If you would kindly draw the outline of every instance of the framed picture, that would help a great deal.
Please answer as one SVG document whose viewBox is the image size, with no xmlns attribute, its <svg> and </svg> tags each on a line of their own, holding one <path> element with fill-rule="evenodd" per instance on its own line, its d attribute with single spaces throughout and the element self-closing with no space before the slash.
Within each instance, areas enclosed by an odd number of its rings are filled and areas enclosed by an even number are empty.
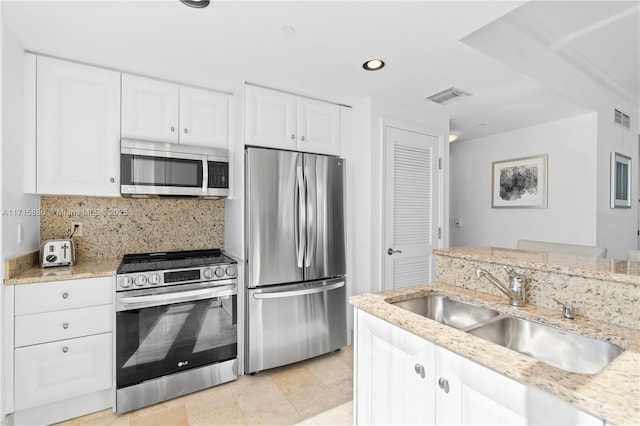
<svg viewBox="0 0 640 426">
<path fill-rule="evenodd" d="M 542 155 L 501 161 L 492 162 L 492 208 L 547 208 L 547 154 Z"/>
<path fill-rule="evenodd" d="M 631 158 L 620 153 L 612 152 L 611 155 L 611 208 L 631 208 Z"/>
</svg>

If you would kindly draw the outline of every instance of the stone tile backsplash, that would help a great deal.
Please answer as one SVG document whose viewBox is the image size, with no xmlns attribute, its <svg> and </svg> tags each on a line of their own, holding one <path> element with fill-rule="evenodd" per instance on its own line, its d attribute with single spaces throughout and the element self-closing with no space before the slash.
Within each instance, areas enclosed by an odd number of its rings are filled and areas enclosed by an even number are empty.
<svg viewBox="0 0 640 426">
<path fill-rule="evenodd" d="M 224 244 L 224 200 L 184 199 L 142 199 L 63 196 L 42 196 L 40 208 L 42 212 L 40 225 L 41 241 L 53 238 L 65 238 L 69 236 L 72 228 L 72 222 L 82 222 L 83 236 L 74 236 L 77 259 L 109 257 L 120 257 L 124 254 L 162 251 L 222 248 Z"/>
</svg>

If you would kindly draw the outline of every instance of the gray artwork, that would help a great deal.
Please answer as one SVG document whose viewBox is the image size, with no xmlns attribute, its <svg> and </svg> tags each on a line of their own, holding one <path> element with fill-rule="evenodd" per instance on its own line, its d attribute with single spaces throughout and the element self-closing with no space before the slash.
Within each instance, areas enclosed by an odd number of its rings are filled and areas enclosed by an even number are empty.
<svg viewBox="0 0 640 426">
<path fill-rule="evenodd" d="M 500 170 L 500 199 L 507 201 L 519 200 L 524 194 L 535 195 L 538 191 L 538 166 L 516 166 L 514 167 L 507 167 Z"/>
</svg>

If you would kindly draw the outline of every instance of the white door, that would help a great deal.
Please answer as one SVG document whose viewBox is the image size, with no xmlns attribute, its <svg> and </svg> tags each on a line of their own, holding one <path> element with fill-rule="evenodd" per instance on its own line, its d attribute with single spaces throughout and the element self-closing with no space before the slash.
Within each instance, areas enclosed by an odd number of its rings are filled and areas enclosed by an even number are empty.
<svg viewBox="0 0 640 426">
<path fill-rule="evenodd" d="M 438 229 L 440 224 L 440 182 L 439 157 L 440 135 L 420 133 L 389 126 L 385 126 L 384 132 L 385 154 L 385 213 L 384 222 L 385 228 L 383 261 L 384 267 L 384 288 L 388 289 L 433 281 L 435 277 L 435 260 L 431 250 L 439 247 Z"/>
<path fill-rule="evenodd" d="M 340 106 L 338 105 L 311 99 L 298 97 L 297 102 L 297 128 L 298 150 L 302 151 L 328 155 L 340 155 Z"/>
<path fill-rule="evenodd" d="M 45 57 L 37 57 L 37 161 L 36 191 L 40 194 L 106 196 L 119 195 L 120 93 L 120 73 L 93 67 Z"/>
<path fill-rule="evenodd" d="M 245 95 L 245 144 L 291 150 L 297 150 L 296 117 L 296 97 L 290 94 L 259 87 L 247 85 Z"/>
<path fill-rule="evenodd" d="M 227 149 L 227 130 L 228 126 L 227 95 L 206 90 L 187 87 L 180 87 L 180 143 L 192 145 L 197 145 L 209 147 Z"/>
<path fill-rule="evenodd" d="M 164 82 L 147 78 L 123 74 L 122 79 L 122 138 L 146 140 L 162 142 L 178 143 L 179 124 L 178 119 L 179 85 Z"/>
</svg>

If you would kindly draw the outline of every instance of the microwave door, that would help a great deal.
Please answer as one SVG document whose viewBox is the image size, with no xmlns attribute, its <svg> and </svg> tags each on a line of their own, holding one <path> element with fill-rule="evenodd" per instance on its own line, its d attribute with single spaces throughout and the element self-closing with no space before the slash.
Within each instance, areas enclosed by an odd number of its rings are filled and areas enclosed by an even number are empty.
<svg viewBox="0 0 640 426">
<path fill-rule="evenodd" d="M 194 158 L 180 158 L 122 153 L 121 158 L 121 194 L 126 195 L 144 194 L 161 195 L 176 195 L 199 196 L 206 195 L 207 169 L 206 159 L 202 160 L 202 156 L 191 156 Z"/>
</svg>

